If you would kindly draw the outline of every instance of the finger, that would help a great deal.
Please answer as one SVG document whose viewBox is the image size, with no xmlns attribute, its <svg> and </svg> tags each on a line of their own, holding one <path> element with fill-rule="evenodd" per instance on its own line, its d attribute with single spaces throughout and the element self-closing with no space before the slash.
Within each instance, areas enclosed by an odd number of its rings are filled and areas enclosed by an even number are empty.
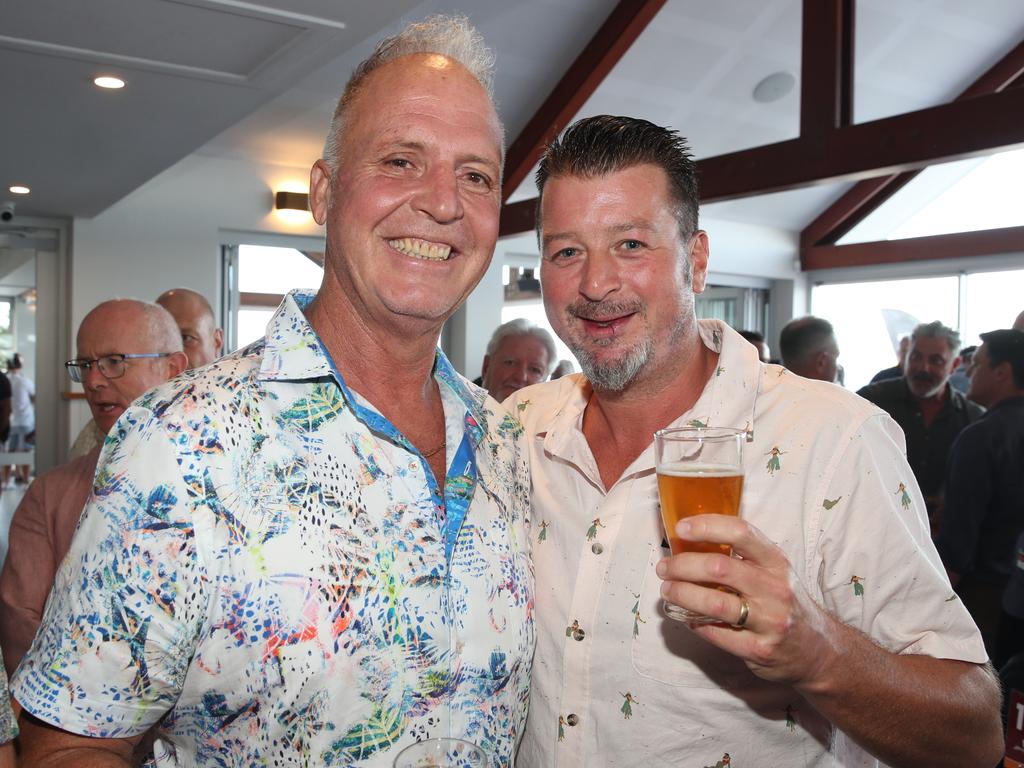
<svg viewBox="0 0 1024 768">
<path fill-rule="evenodd" d="M 730 545 L 734 553 L 747 560 L 768 566 L 779 565 L 786 559 L 781 551 L 755 526 L 743 519 L 724 515 L 701 515 L 681 520 L 676 526 L 676 532 L 680 539 Z"/>
<path fill-rule="evenodd" d="M 656 574 L 664 581 L 707 583 L 727 586 L 739 592 L 738 585 L 745 585 L 757 579 L 755 573 L 745 576 L 744 572 L 754 570 L 755 564 L 718 553 L 683 553 L 661 560 L 656 566 Z"/>
<path fill-rule="evenodd" d="M 745 598 L 730 591 L 692 582 L 674 582 L 668 581 L 662 583 L 661 596 L 668 602 L 715 620 L 725 625 L 734 626 L 746 614 L 745 628 L 751 629 L 750 604 L 747 600 L 748 607 L 746 613 L 743 608 Z"/>
</svg>

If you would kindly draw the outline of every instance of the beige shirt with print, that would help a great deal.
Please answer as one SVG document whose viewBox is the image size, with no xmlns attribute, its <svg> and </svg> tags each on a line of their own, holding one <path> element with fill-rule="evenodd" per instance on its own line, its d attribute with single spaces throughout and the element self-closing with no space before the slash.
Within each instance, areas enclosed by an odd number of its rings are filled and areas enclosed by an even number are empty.
<svg viewBox="0 0 1024 768">
<path fill-rule="evenodd" d="M 659 514 L 652 444 L 607 491 L 580 428 L 590 388 L 582 374 L 518 391 L 506 404 L 524 423 L 533 480 L 533 539 L 538 637 L 527 731 L 516 765 L 522 768 L 633 766 L 772 768 L 881 765 L 829 725 L 790 687 L 761 681 L 739 660 L 718 650 L 663 613 L 654 566 L 667 553 Z M 826 609 L 893 652 L 985 662 L 984 645 L 970 617 L 952 591 L 929 535 L 923 500 L 906 460 L 903 436 L 895 422 L 870 403 L 833 384 L 803 379 L 776 365 L 761 364 L 752 345 L 719 321 L 700 321 L 703 343 L 721 353 L 719 366 L 694 407 L 673 423 L 748 428 L 754 436 L 744 447 L 745 485 L 740 513 L 784 549 L 804 587 Z"/>
</svg>

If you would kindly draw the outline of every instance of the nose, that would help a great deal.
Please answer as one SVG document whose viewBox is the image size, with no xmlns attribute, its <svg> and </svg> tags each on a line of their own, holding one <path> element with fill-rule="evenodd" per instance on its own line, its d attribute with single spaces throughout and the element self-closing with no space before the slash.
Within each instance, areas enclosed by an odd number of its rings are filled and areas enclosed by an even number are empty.
<svg viewBox="0 0 1024 768">
<path fill-rule="evenodd" d="M 91 366 L 84 373 L 82 380 L 83 387 L 88 390 L 95 390 L 101 387 L 106 386 L 107 380 L 99 370 L 97 362 L 93 362 Z"/>
<path fill-rule="evenodd" d="M 453 170 L 449 168 L 437 167 L 422 176 L 420 187 L 413 199 L 413 204 L 415 208 L 429 216 L 438 223 L 449 223 L 462 218 L 464 212 L 458 180 Z"/>
<path fill-rule="evenodd" d="M 616 291 L 621 287 L 621 277 L 619 271 L 619 265 L 612 255 L 593 251 L 588 254 L 582 269 L 580 288 L 581 294 L 591 301 L 600 301 Z"/>
</svg>

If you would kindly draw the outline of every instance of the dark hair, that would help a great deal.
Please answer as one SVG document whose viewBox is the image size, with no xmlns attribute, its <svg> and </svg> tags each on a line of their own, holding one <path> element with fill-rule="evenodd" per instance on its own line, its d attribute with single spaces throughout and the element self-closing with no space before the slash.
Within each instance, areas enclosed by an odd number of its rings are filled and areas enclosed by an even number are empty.
<svg viewBox="0 0 1024 768">
<path fill-rule="evenodd" d="M 621 116 L 602 115 L 579 120 L 548 145 L 541 159 L 536 178 L 538 193 L 536 225 L 539 236 L 541 225 L 541 204 L 546 183 L 551 178 L 568 175 L 587 177 L 602 176 L 639 165 L 650 164 L 661 168 L 667 176 L 670 195 L 676 208 L 681 235 L 685 238 L 693 234 L 698 228 L 699 195 L 695 164 L 685 139 L 676 132 L 641 119 Z"/>
<path fill-rule="evenodd" d="M 763 334 L 756 331 L 742 330 L 738 331 L 739 335 L 750 342 L 764 342 L 765 338 Z"/>
<path fill-rule="evenodd" d="M 19 353 L 15 353 L 10 359 L 8 363 L 8 370 L 14 370 L 20 369 L 23 367 L 21 359 Z"/>
<path fill-rule="evenodd" d="M 793 320 L 786 324 L 780 334 L 779 346 L 783 364 L 789 367 L 807 359 L 810 355 L 818 353 L 828 342 L 834 339 L 834 328 L 827 320 L 812 316 L 808 316 Z"/>
<path fill-rule="evenodd" d="M 990 367 L 995 367 L 1005 362 L 1010 365 L 1015 386 L 1019 389 L 1024 389 L 1024 332 L 1010 329 L 1002 329 L 980 334 L 980 337 L 985 345 Z"/>
</svg>

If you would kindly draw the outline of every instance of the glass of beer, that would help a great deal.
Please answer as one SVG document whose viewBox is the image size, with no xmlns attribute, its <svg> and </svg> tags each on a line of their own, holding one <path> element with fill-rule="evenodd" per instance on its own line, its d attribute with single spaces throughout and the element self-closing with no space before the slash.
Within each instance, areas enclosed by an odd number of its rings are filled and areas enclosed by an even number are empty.
<svg viewBox="0 0 1024 768">
<path fill-rule="evenodd" d="M 676 523 L 685 518 L 702 514 L 718 514 L 738 516 L 743 483 L 742 446 L 746 439 L 746 431 L 732 428 L 685 427 L 660 430 L 655 433 L 656 468 L 663 525 L 673 556 L 685 552 L 731 554 L 731 547 L 714 543 L 694 542 L 681 539 L 676 532 Z M 694 624 L 718 623 L 722 620 L 701 615 L 666 602 L 663 607 L 668 617 Z"/>
<path fill-rule="evenodd" d="M 490 760 L 482 748 L 468 741 L 455 738 L 430 738 L 418 742 L 402 750 L 394 761 L 394 768 L 490 768 Z"/>
</svg>

